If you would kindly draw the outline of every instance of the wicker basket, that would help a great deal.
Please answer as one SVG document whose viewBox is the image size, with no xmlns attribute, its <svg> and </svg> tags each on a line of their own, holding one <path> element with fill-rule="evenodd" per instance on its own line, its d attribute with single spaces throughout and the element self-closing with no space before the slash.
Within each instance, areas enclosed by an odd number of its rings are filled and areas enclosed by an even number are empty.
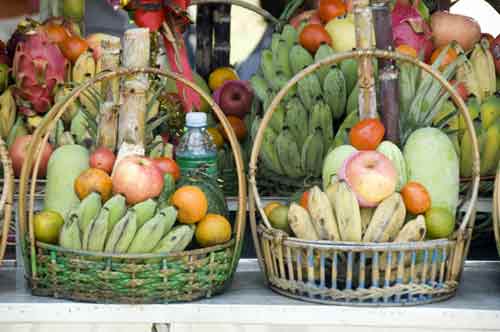
<svg viewBox="0 0 500 332">
<path fill-rule="evenodd" d="M 452 297 L 457 291 L 468 247 L 475 218 L 475 207 L 477 199 L 479 182 L 479 154 L 475 132 L 465 104 L 448 82 L 429 66 L 413 58 L 397 53 L 378 50 L 363 50 L 344 53 L 340 53 L 308 67 L 296 75 L 280 92 L 272 102 L 262 121 L 251 156 L 249 185 L 250 201 L 250 217 L 253 235 L 261 267 L 265 273 L 269 287 L 280 294 L 307 301 L 330 304 L 368 305 L 414 305 L 439 301 Z M 263 134 L 276 107 L 293 85 L 322 66 L 334 64 L 349 58 L 359 59 L 363 57 L 373 57 L 408 62 L 419 67 L 440 82 L 458 106 L 465 119 L 474 144 L 474 156 L 473 185 L 468 194 L 469 205 L 457 231 L 448 239 L 407 243 L 357 243 L 322 241 L 307 241 L 290 237 L 286 233 L 272 228 L 263 210 L 263 205 L 257 187 L 257 161 L 263 138 Z M 256 218 L 257 208 L 264 223 L 257 226 Z"/>
<path fill-rule="evenodd" d="M 496 176 L 493 194 L 492 208 L 493 226 L 497 247 L 498 252 L 500 256 L 500 162 L 499 164 Z"/>
<path fill-rule="evenodd" d="M 122 69 L 112 72 L 104 72 L 76 88 L 67 98 L 55 105 L 35 132 L 28 150 L 29 159 L 24 163 L 20 181 L 19 208 L 19 228 L 25 262 L 26 277 L 34 295 L 48 296 L 80 301 L 103 303 L 163 303 L 193 300 L 214 295 L 222 291 L 230 281 L 238 262 L 242 244 L 246 214 L 246 186 L 240 148 L 234 133 L 220 109 L 206 93 L 194 84 L 176 74 L 150 68 L 142 69 Z M 163 254 L 123 255 L 71 250 L 64 249 L 60 247 L 37 242 L 34 237 L 33 222 L 36 185 L 30 178 L 35 179 L 38 167 L 32 167 L 39 164 L 43 147 L 47 142 L 49 133 L 68 106 L 84 91 L 97 82 L 139 73 L 160 76 L 179 81 L 190 87 L 206 99 L 216 114 L 228 136 L 235 159 L 239 188 L 238 203 L 239 209 L 233 224 L 233 235 L 231 240 L 226 244 L 172 254 Z"/>
<path fill-rule="evenodd" d="M 0 156 L 2 164 L 3 174 L 3 179 L 0 201 L 0 265 L 2 264 L 7 244 L 12 216 L 14 183 L 13 180 L 13 171 L 11 161 L 4 141 L 0 137 Z"/>
</svg>

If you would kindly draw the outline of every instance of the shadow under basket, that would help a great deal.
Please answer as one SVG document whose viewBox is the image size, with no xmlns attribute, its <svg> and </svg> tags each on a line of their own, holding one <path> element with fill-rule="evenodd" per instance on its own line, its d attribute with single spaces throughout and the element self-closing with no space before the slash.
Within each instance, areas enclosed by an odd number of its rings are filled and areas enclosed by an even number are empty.
<svg viewBox="0 0 500 332">
<path fill-rule="evenodd" d="M 458 277 L 461 271 L 465 243 L 467 239 L 441 240 L 399 244 L 349 243 L 321 241 L 317 242 L 305 241 L 294 238 L 288 238 L 282 232 L 268 229 L 261 226 L 259 230 L 260 243 L 264 257 L 267 279 L 272 290 L 289 297 L 312 302 L 334 304 L 389 306 L 397 305 L 414 305 L 435 302 L 447 299 L 454 295 L 458 287 Z"/>
</svg>

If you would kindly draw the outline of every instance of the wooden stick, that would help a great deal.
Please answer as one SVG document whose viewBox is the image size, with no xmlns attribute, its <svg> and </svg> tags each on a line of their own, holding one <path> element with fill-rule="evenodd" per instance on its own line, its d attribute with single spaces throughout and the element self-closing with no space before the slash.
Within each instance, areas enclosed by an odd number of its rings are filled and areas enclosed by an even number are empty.
<svg viewBox="0 0 500 332">
<path fill-rule="evenodd" d="M 214 32 L 214 47 L 212 55 L 212 66 L 211 70 L 221 67 L 229 66 L 230 62 L 230 39 L 231 17 L 231 5 L 224 4 L 220 4 L 215 7 L 213 12 Z"/>
<path fill-rule="evenodd" d="M 114 100 L 113 93 L 111 85 L 107 85 L 109 87 L 106 100 L 101 104 L 98 120 L 99 125 L 98 126 L 97 141 L 96 143 L 97 147 L 105 146 L 115 152 L 117 141 L 118 127 L 118 123 L 119 105 L 116 104 Z"/>
<path fill-rule="evenodd" d="M 211 60 L 213 45 L 213 26 L 212 5 L 199 5 L 197 9 L 196 34 L 197 41 L 196 48 L 196 72 L 205 79 L 208 79 L 211 71 Z"/>
<path fill-rule="evenodd" d="M 359 95 L 359 111 L 360 119 L 375 118 L 377 113 L 376 93 L 372 59 L 366 56 L 361 56 L 359 60 L 358 71 L 359 86 L 360 90 Z M 370 49 L 374 45 L 373 38 L 373 17 L 370 5 L 369 0 L 353 0 L 356 31 L 356 46 L 358 50 Z"/>
<path fill-rule="evenodd" d="M 119 37 L 110 36 L 100 41 L 101 50 L 101 54 L 97 61 L 96 66 L 96 74 L 107 70 L 112 71 L 118 69 L 120 65 L 120 56 L 121 42 Z M 118 104 L 119 100 L 119 78 L 115 78 L 108 81 L 104 81 L 100 86 L 99 90 L 102 96 L 107 96 L 108 90 L 108 86 L 111 86 L 112 92 L 113 101 Z"/>
</svg>

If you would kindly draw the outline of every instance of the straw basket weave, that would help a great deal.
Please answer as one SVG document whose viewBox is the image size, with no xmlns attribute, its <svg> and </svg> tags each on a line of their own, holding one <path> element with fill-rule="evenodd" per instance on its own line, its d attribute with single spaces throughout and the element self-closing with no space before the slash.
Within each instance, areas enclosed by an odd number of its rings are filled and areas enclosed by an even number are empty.
<svg viewBox="0 0 500 332">
<path fill-rule="evenodd" d="M 467 253 L 474 221 L 479 182 L 479 153 L 474 128 L 465 104 L 448 82 L 429 66 L 413 58 L 397 53 L 378 50 L 361 50 L 345 53 L 339 53 L 306 68 L 289 81 L 272 102 L 261 123 L 251 155 L 249 184 L 250 216 L 252 231 L 260 262 L 270 288 L 278 293 L 301 300 L 329 304 L 368 305 L 412 305 L 434 302 L 450 298 L 456 293 L 459 284 L 465 258 Z M 349 58 L 359 59 L 362 57 L 372 57 L 407 62 L 417 66 L 434 77 L 451 96 L 465 120 L 474 145 L 473 184 L 467 198 L 469 204 L 456 232 L 448 239 L 407 243 L 358 243 L 323 241 L 307 241 L 292 237 L 281 231 L 272 228 L 263 210 L 264 207 L 257 186 L 257 162 L 265 130 L 273 113 L 281 100 L 298 81 L 324 65 L 332 65 Z M 257 226 L 256 218 L 257 209 L 264 223 Z"/>
<path fill-rule="evenodd" d="M 494 188 L 493 195 L 492 207 L 493 215 L 493 226 L 497 247 L 498 252 L 500 256 L 500 164 L 498 165 Z"/>
<path fill-rule="evenodd" d="M 101 303 L 164 303 L 180 301 L 190 301 L 220 293 L 230 281 L 238 262 L 242 244 L 246 214 L 246 185 L 240 148 L 236 137 L 222 111 L 202 89 L 177 74 L 150 68 L 142 69 L 121 69 L 111 72 L 104 72 L 76 88 L 67 98 L 55 105 L 35 132 L 28 148 L 27 159 L 23 166 L 20 181 L 19 210 L 19 227 L 26 269 L 26 277 L 34 295 L 47 296 L 82 301 Z M 43 148 L 52 129 L 71 103 L 87 89 L 96 83 L 115 78 L 120 78 L 141 73 L 163 77 L 181 82 L 194 90 L 209 103 L 227 134 L 235 160 L 239 186 L 238 199 L 239 210 L 233 223 L 233 237 L 227 244 L 171 254 L 143 254 L 139 255 L 117 254 L 70 250 L 40 242 L 35 240 L 33 225 L 36 186 L 34 181 L 28 181 L 36 178 Z"/>
<path fill-rule="evenodd" d="M 7 244 L 7 240 L 12 217 L 14 184 L 13 179 L 13 171 L 11 161 L 4 141 L 0 137 L 0 155 L 3 173 L 3 180 L 0 199 L 0 265 L 1 265 L 5 252 Z"/>
</svg>

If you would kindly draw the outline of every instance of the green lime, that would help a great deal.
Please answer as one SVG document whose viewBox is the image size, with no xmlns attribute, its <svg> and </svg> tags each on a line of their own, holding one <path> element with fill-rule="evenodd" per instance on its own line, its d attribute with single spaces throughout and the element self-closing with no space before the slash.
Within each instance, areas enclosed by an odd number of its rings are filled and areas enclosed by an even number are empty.
<svg viewBox="0 0 500 332">
<path fill-rule="evenodd" d="M 59 234 L 61 229 L 64 223 L 63 217 L 57 212 L 53 211 L 44 211 L 35 215 L 34 220 L 34 226 L 35 236 L 36 240 L 46 243 L 54 244 L 58 244 Z"/>
<path fill-rule="evenodd" d="M 429 239 L 433 239 L 448 238 L 453 232 L 455 228 L 455 219 L 453 215 L 449 210 L 445 208 L 433 207 L 426 213 L 425 217 L 427 232 L 427 236 Z"/>
<path fill-rule="evenodd" d="M 288 210 L 289 210 L 288 206 L 279 206 L 272 209 L 272 210 L 269 215 L 269 220 L 271 224 L 274 228 L 282 230 L 290 234 L 290 230 L 288 222 Z"/>
</svg>

